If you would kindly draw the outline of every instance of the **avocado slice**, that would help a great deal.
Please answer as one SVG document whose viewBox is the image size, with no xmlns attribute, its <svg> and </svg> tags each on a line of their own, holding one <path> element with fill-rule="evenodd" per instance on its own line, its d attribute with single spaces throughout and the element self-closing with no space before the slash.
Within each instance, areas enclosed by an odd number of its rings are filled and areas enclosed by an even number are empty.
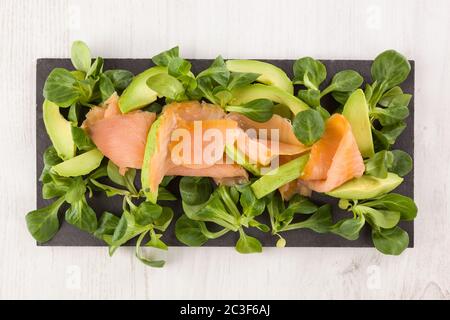
<svg viewBox="0 0 450 320">
<path fill-rule="evenodd" d="M 309 153 L 302 156 L 280 166 L 264 175 L 253 183 L 251 187 L 255 195 L 259 200 L 268 194 L 289 182 L 290 182 L 300 177 L 302 173 L 305 166 L 309 159 Z"/>
<path fill-rule="evenodd" d="M 308 105 L 293 95 L 292 95 L 277 87 L 267 85 L 259 84 L 253 84 L 240 88 L 234 89 L 232 92 L 233 98 L 229 104 L 232 105 L 241 105 L 256 99 L 268 99 L 278 103 L 286 105 L 295 115 L 299 112 L 309 109 Z"/>
<path fill-rule="evenodd" d="M 362 89 L 358 89 L 352 93 L 345 104 L 342 114 L 349 122 L 351 126 L 353 134 L 354 135 L 359 149 L 363 157 L 372 157 L 374 154 L 374 147 L 372 138 L 371 125 L 369 117 L 369 110 L 365 95 Z"/>
<path fill-rule="evenodd" d="M 345 199 L 357 200 L 368 199 L 372 198 L 388 193 L 393 190 L 403 182 L 403 178 L 393 173 L 388 173 L 387 178 L 382 179 L 367 175 L 364 175 L 358 178 L 353 179 L 345 183 L 339 187 L 325 194 L 333 197 Z"/>
<path fill-rule="evenodd" d="M 59 107 L 55 103 L 45 100 L 43 104 L 43 118 L 45 126 L 47 133 L 51 140 L 53 145 L 56 150 L 58 155 L 61 159 L 66 160 L 73 158 L 75 156 L 76 148 L 75 144 L 72 137 L 71 128 L 71 123 L 63 117 L 59 111 Z"/>
<path fill-rule="evenodd" d="M 289 94 L 293 95 L 294 91 L 293 85 L 290 79 L 283 70 L 269 63 L 264 62 L 255 60 L 228 60 L 226 63 L 227 68 L 232 72 L 253 73 L 262 74 L 258 77 L 257 81 L 267 85 L 271 85 L 279 88 L 285 91 Z"/>
<path fill-rule="evenodd" d="M 158 74 L 167 72 L 167 68 L 160 66 L 156 66 L 148 69 L 134 77 L 132 81 L 122 94 L 119 99 L 119 107 L 123 114 L 134 110 L 139 109 L 155 101 L 158 97 L 157 93 L 148 87 L 146 83 L 147 79 L 153 76 Z"/>
<path fill-rule="evenodd" d="M 99 150 L 95 148 L 73 158 L 60 163 L 52 167 L 52 171 L 56 172 L 59 175 L 65 177 L 70 177 L 81 176 L 89 173 L 100 166 L 101 162 L 103 158 L 103 154 Z"/>
<path fill-rule="evenodd" d="M 255 176 L 261 176 L 261 168 L 257 165 L 248 161 L 247 157 L 235 146 L 233 145 L 226 145 L 225 147 L 225 151 L 228 157 L 229 157 L 236 163 L 240 165 Z"/>
<path fill-rule="evenodd" d="M 146 197 L 148 202 L 156 203 L 158 196 L 158 190 L 151 192 L 150 187 L 150 179 L 152 169 L 150 165 L 151 160 L 153 156 L 157 150 L 157 134 L 165 115 L 162 115 L 153 123 L 149 131 L 145 148 L 144 158 L 142 167 L 141 176 L 141 182 L 142 188 Z"/>
</svg>

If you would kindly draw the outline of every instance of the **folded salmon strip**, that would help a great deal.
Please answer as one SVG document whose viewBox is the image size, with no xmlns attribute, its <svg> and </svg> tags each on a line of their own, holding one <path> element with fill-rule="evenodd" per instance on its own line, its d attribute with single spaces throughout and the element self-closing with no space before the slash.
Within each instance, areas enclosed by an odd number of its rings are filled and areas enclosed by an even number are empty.
<svg viewBox="0 0 450 320">
<path fill-rule="evenodd" d="M 293 130 L 291 123 L 288 119 L 282 117 L 276 114 L 273 115 L 271 119 L 265 122 L 258 122 L 254 121 L 247 117 L 241 114 L 237 113 L 229 113 L 226 117 L 233 120 L 238 121 L 239 127 L 245 131 L 250 129 L 254 129 L 258 132 L 259 129 L 267 129 L 267 137 L 266 139 L 270 140 L 273 138 L 271 129 L 279 129 L 278 133 L 279 141 L 287 144 L 296 146 L 303 150 L 306 148 L 296 137 Z"/>
<path fill-rule="evenodd" d="M 202 147 L 197 149 L 193 148 L 195 143 L 191 143 L 190 157 L 184 159 L 183 154 L 184 150 L 180 153 L 174 148 L 178 145 L 173 143 L 173 134 L 177 132 L 176 129 L 186 129 L 189 134 L 193 132 L 194 121 L 199 121 L 203 130 L 215 128 L 221 133 L 228 129 L 238 127 L 234 122 L 224 119 L 225 113 L 221 107 L 196 101 L 191 102 L 173 103 L 165 106 L 162 113 L 154 126 L 155 140 L 155 149 L 150 157 L 148 183 L 151 192 L 156 192 L 160 183 L 165 175 L 183 175 L 206 176 L 217 178 L 227 178 L 248 175 L 240 166 L 216 164 L 214 160 L 220 161 L 223 157 L 224 145 L 221 149 L 223 153 L 214 154 L 213 161 L 204 161 L 203 156 L 204 147 L 216 142 L 207 143 L 202 143 Z M 200 159 L 200 161 L 192 161 L 190 160 Z"/>
<path fill-rule="evenodd" d="M 127 168 L 141 168 L 143 160 L 147 135 L 150 128 L 156 117 L 155 113 L 140 111 L 136 111 L 125 114 L 122 114 L 118 106 L 118 97 L 115 92 L 102 106 L 94 107 L 87 113 L 86 118 L 82 125 L 94 143 L 101 152 L 115 164 L 120 168 L 120 172 L 124 174 Z"/>
<path fill-rule="evenodd" d="M 222 119 L 226 115 L 224 111 L 221 107 L 215 105 L 197 101 L 188 101 L 186 102 L 172 103 L 165 106 L 163 110 L 164 114 L 171 114 L 180 119 L 185 121 L 208 120 Z"/>
<path fill-rule="evenodd" d="M 229 113 L 226 118 L 236 121 L 241 129 L 238 133 L 237 146 L 240 151 L 247 156 L 252 163 L 258 163 L 264 166 L 269 164 L 274 158 L 280 155 L 298 155 L 310 149 L 303 145 L 295 136 L 291 123 L 286 119 L 278 115 L 273 115 L 271 119 L 265 122 L 257 122 L 237 113 Z"/>
<path fill-rule="evenodd" d="M 227 119 L 208 119 L 200 121 L 191 121 L 179 120 L 176 130 L 172 131 L 171 141 L 169 145 L 171 160 L 178 165 L 189 167 L 194 167 L 198 169 L 203 167 L 207 168 L 212 166 L 223 159 L 225 147 L 227 143 L 227 139 L 233 141 L 237 127 L 237 122 Z"/>
<path fill-rule="evenodd" d="M 310 157 L 305 167 L 301 178 L 308 187 L 317 192 L 327 192 L 332 190 L 349 180 L 356 177 L 360 177 L 364 172 L 365 166 L 350 125 L 346 118 L 340 114 L 335 114 L 327 120 L 324 134 L 321 139 L 312 146 Z"/>
<path fill-rule="evenodd" d="M 240 166 L 236 164 L 216 164 L 209 167 L 204 168 L 200 168 L 180 166 L 174 165 L 169 167 L 166 173 L 167 175 L 182 176 L 190 176 L 209 177 L 217 179 L 221 179 L 232 178 L 240 179 L 244 181 L 248 180 L 248 175 L 246 171 Z"/>
<path fill-rule="evenodd" d="M 242 147 L 246 156 L 255 163 L 266 165 L 276 156 L 280 154 L 300 154 L 308 149 L 298 141 L 293 132 L 290 122 L 277 115 L 273 116 L 270 120 L 264 123 L 255 122 L 239 114 L 230 114 L 226 115 L 222 108 L 214 105 L 192 101 L 166 105 L 160 118 L 156 135 L 157 149 L 150 160 L 150 190 L 153 192 L 168 172 L 178 170 L 201 176 L 210 176 L 216 179 L 217 183 L 229 184 L 245 180 L 249 177 L 243 168 L 238 166 L 222 165 L 222 161 L 226 144 L 232 144 L 236 143 Z M 218 171 L 219 174 L 210 175 L 212 169 L 224 169 Z M 259 129 L 266 129 L 266 136 L 259 135 Z M 200 146 L 195 140 L 199 138 L 195 131 L 200 130 Z M 244 131 L 253 129 L 255 133 L 253 137 Z M 211 134 L 210 141 L 207 134 L 215 130 L 218 135 Z M 233 173 L 233 169 L 239 168 L 239 174 Z M 179 166 L 174 169 L 169 163 L 169 159 L 172 164 Z M 269 129 L 278 129 L 276 135 Z"/>
</svg>

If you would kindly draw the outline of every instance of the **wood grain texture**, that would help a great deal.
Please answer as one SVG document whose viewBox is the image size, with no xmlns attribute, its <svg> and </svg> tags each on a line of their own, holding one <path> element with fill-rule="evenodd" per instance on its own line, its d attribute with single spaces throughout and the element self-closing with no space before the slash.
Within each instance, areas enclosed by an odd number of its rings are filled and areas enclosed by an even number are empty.
<svg viewBox="0 0 450 320">
<path fill-rule="evenodd" d="M 0 231 L 0 298 L 149 298 L 210 298 L 214 299 L 247 298 L 318 298 L 371 299 L 450 298 L 450 231 L 450 148 L 449 113 L 450 90 L 450 3 L 444 0 L 428 1 L 363 1 L 357 0 L 329 1 L 203 1 L 199 0 L 159 1 L 34 1 L 0 0 L 0 95 L 1 99 L 0 136 L 0 198 L 2 205 Z M 135 259 L 131 248 L 120 249 L 113 258 L 109 258 L 104 248 L 60 248 L 36 247 L 25 226 L 24 214 L 35 207 L 35 96 L 35 62 L 38 57 L 68 57 L 70 42 L 75 39 L 84 39 L 95 54 L 107 57 L 144 58 L 176 44 L 180 45 L 185 57 L 208 58 L 221 54 L 225 57 L 293 58 L 309 55 L 319 58 L 352 59 L 370 59 L 385 48 L 395 48 L 416 61 L 415 179 L 416 197 L 420 212 L 415 225 L 415 248 L 409 249 L 400 257 L 383 256 L 372 249 L 338 248 L 305 248 L 267 249 L 263 255 L 237 255 L 232 248 L 172 248 L 167 255 L 168 265 L 160 270 L 147 268 Z"/>
</svg>

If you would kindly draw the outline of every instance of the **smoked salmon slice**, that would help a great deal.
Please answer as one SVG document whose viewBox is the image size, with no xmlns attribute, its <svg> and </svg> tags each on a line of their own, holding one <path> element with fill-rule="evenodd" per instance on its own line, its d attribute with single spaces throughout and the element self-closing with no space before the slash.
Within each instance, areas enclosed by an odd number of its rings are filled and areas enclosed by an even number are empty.
<svg viewBox="0 0 450 320">
<path fill-rule="evenodd" d="M 187 121 L 206 120 L 210 120 L 221 119 L 225 117 L 225 111 L 220 107 L 215 105 L 202 102 L 194 101 L 189 101 L 185 102 L 173 103 L 165 106 L 163 110 L 164 114 L 171 114 L 175 116 L 179 119 Z"/>
<path fill-rule="evenodd" d="M 174 165 L 169 167 L 166 173 L 167 175 L 182 176 L 194 176 L 209 177 L 219 179 L 232 178 L 241 179 L 246 181 L 248 179 L 248 175 L 246 171 L 240 166 L 236 164 L 225 164 L 221 163 L 208 167 L 204 168 L 200 168 L 180 166 Z"/>
<path fill-rule="evenodd" d="M 176 130 L 172 133 L 171 142 L 169 148 L 172 162 L 187 167 L 194 167 L 198 169 L 212 166 L 223 159 L 225 147 L 228 141 L 234 139 L 235 131 L 237 128 L 237 122 L 227 119 L 210 119 L 201 121 L 190 121 L 180 120 Z"/>
<path fill-rule="evenodd" d="M 190 134 L 193 129 L 194 122 L 201 122 L 202 129 L 209 128 L 216 128 L 221 132 L 231 126 L 233 128 L 238 126 L 225 118 L 225 112 L 218 106 L 213 105 L 196 101 L 189 102 L 173 103 L 165 106 L 161 115 L 152 127 L 147 140 L 148 145 L 144 161 L 149 162 L 144 164 L 147 170 L 143 170 L 142 184 L 150 189 L 146 193 L 149 201 L 156 201 L 155 197 L 158 191 L 158 187 L 165 175 L 177 175 L 208 176 L 217 178 L 242 176 L 248 174 L 240 166 L 234 165 L 217 165 L 214 163 L 207 163 L 203 161 L 203 154 L 199 155 L 198 153 L 203 153 L 205 145 L 208 146 L 207 142 L 203 147 L 197 150 L 190 150 L 193 157 L 200 156 L 201 162 L 189 162 L 192 158 L 178 162 L 181 158 L 175 154 L 175 159 L 172 159 L 173 151 L 176 146 L 171 142 L 172 136 L 176 129 L 186 129 Z M 216 155 L 216 159 L 220 161 L 223 157 L 224 147 L 221 154 Z"/>
<path fill-rule="evenodd" d="M 364 173 L 365 166 L 350 125 L 346 118 L 340 114 L 335 114 L 327 120 L 324 134 L 321 139 L 312 146 L 310 157 L 308 162 L 305 167 L 301 178 L 308 187 L 313 190 L 319 192 L 329 192 L 352 178 L 359 177 Z"/>
<path fill-rule="evenodd" d="M 87 114 L 82 126 L 100 151 L 115 164 L 120 168 L 121 174 L 124 174 L 127 168 L 133 168 L 140 169 L 142 166 L 147 135 L 150 128 L 156 117 L 155 113 L 140 111 L 136 111 L 125 114 L 122 114 L 118 106 L 118 97 L 115 92 L 102 106 L 93 107 Z"/>
<path fill-rule="evenodd" d="M 268 165 L 274 158 L 280 155 L 298 155 L 310 149 L 300 142 L 295 135 L 291 123 L 286 119 L 278 115 L 273 115 L 271 119 L 265 122 L 257 122 L 237 113 L 229 113 L 226 118 L 236 121 L 241 129 L 238 135 L 237 144 L 238 149 L 247 156 L 249 160 L 256 164 L 257 163 L 264 166 Z"/>
<path fill-rule="evenodd" d="M 260 129 L 267 129 L 267 139 L 270 140 L 273 138 L 271 129 L 279 129 L 278 133 L 280 142 L 287 144 L 296 146 L 303 150 L 303 149 L 307 148 L 295 137 L 292 126 L 289 120 L 278 115 L 274 114 L 271 119 L 265 122 L 258 122 L 254 121 L 247 117 L 241 114 L 237 113 L 229 113 L 226 118 L 234 120 L 239 123 L 239 127 L 245 131 L 250 129 L 254 129 L 258 131 Z"/>
</svg>

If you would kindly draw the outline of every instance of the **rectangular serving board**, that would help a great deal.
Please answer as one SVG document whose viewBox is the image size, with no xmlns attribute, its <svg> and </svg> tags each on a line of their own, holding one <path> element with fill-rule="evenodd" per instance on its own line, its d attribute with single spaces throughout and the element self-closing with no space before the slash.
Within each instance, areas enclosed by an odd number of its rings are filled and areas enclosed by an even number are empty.
<svg viewBox="0 0 450 320">
<path fill-rule="evenodd" d="M 43 167 L 42 157 L 45 150 L 51 143 L 47 135 L 42 118 L 43 89 L 46 78 L 52 69 L 59 67 L 73 69 L 70 59 L 52 59 L 45 58 L 37 60 L 36 77 L 36 162 L 37 170 L 36 183 L 37 209 L 47 205 L 52 201 L 42 199 L 42 185 L 38 179 Z M 287 246 L 294 247 L 373 247 L 369 228 L 366 224 L 358 240 L 350 241 L 332 234 L 320 234 L 308 229 L 295 230 L 283 233 L 283 237 L 287 240 Z M 54 238 L 42 245 L 47 246 L 105 246 L 106 244 L 93 236 L 74 227 L 63 221 L 63 215 L 60 211 L 61 223 L 61 228 Z M 331 76 L 340 70 L 351 69 L 358 71 L 366 81 L 371 81 L 370 68 L 372 61 L 368 60 L 321 60 L 326 65 L 328 76 L 322 86 L 326 86 L 330 81 Z M 150 59 L 105 59 L 104 69 L 125 69 L 137 74 L 154 65 Z M 108 198 L 103 194 L 96 194 L 88 201 L 99 217 L 105 211 L 120 214 L 122 205 L 121 198 L 117 197 Z M 409 105 L 410 115 L 407 120 L 407 128 L 398 139 L 394 147 L 407 151 L 413 158 L 414 152 L 414 96 Z M 170 246 L 185 246 L 175 238 L 174 227 L 176 219 L 182 214 L 181 201 L 168 201 L 163 204 L 173 208 L 175 214 L 174 219 L 162 238 L 165 243 Z M 234 246 L 238 238 L 238 233 L 229 233 L 222 237 L 208 241 L 204 246 L 230 247 Z M 313 198 L 318 204 L 330 203 L 333 207 L 334 218 L 338 219 L 349 214 L 338 208 L 336 199 L 318 194 L 313 194 Z M 394 191 L 396 192 L 414 198 L 414 170 L 405 177 L 404 182 Z M 253 229 L 248 229 L 248 234 L 257 237 L 265 247 L 275 246 L 278 237 Z M 264 60 L 281 68 L 291 77 L 294 60 Z M 401 86 L 405 93 L 414 94 L 414 61 L 410 61 L 412 69 L 410 75 Z M 210 65 L 213 60 L 203 59 L 191 59 L 192 71 L 196 74 Z M 414 247 L 414 223 L 410 222 L 402 222 L 398 225 L 408 232 L 410 238 L 409 247 Z M 332 108 L 337 105 L 331 97 L 327 96 L 323 100 L 323 105 Z M 168 189 L 178 196 L 178 181 L 176 180 L 169 185 Z M 268 223 L 267 215 L 259 219 L 263 223 Z M 63 207 L 61 211 L 65 211 L 66 207 Z"/>
</svg>

